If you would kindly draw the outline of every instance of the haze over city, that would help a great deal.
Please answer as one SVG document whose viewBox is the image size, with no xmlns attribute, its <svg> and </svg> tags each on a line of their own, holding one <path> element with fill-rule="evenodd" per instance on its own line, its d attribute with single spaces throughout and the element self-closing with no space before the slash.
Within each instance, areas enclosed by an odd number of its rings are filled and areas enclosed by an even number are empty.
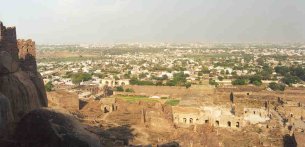
<svg viewBox="0 0 305 147">
<path fill-rule="evenodd" d="M 26 0 L 0 0 L 0 147 L 301 147 L 305 144 L 305 0 Z"/>
<path fill-rule="evenodd" d="M 23 38 L 34 38 L 38 44 L 51 43 L 114 43 L 137 42 L 173 42 L 177 43 L 194 42 L 274 42 L 278 43 L 285 42 L 303 42 L 305 38 L 305 1 L 301 0 L 293 0 L 291 1 L 283 0 L 192 0 L 185 1 L 179 0 L 87 0 L 29 0 L 25 1 L 15 0 L 2 0 L 0 7 L 0 20 L 4 21 L 11 26 L 18 26 L 18 37 Z"/>
</svg>

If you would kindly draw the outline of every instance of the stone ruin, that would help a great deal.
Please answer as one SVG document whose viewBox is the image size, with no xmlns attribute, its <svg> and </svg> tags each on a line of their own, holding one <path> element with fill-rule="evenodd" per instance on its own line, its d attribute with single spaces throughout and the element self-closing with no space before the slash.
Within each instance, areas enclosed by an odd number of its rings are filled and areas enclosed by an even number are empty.
<svg viewBox="0 0 305 147">
<path fill-rule="evenodd" d="M 17 43 L 16 28 L 14 27 L 5 27 L 1 21 L 0 22 L 0 51 L 5 51 L 11 54 L 12 57 L 16 62 L 19 58 L 18 54 L 19 48 L 18 50 Z"/>
<path fill-rule="evenodd" d="M 17 43 L 19 51 L 19 59 L 21 68 L 25 71 L 37 71 L 36 57 L 36 53 L 35 42 L 30 39 L 26 40 L 20 39 L 18 39 Z"/>
<path fill-rule="evenodd" d="M 114 98 L 103 98 L 99 101 L 102 103 L 101 108 L 102 112 L 107 113 L 109 113 L 117 110 L 118 108 L 118 104 L 116 103 L 116 99 Z"/>
<path fill-rule="evenodd" d="M 36 53 L 35 42 L 30 39 L 26 40 L 20 39 L 17 40 L 16 29 L 15 27 L 5 27 L 1 21 L 0 23 L 0 52 L 4 51 L 10 54 L 12 58 L 15 62 L 19 63 L 20 68 L 24 71 L 26 71 L 37 72 L 36 57 Z"/>
</svg>

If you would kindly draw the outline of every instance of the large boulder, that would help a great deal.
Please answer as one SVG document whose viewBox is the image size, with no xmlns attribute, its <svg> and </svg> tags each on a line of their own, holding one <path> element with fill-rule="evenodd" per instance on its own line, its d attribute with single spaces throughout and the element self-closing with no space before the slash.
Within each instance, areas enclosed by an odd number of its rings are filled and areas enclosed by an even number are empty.
<svg viewBox="0 0 305 147">
<path fill-rule="evenodd" d="M 12 56 L 7 52 L 5 51 L 0 51 L 0 74 L 4 74 L 16 72 L 19 68 L 19 66 L 17 62 L 13 60 Z"/>
<path fill-rule="evenodd" d="M 48 108 L 42 108 L 31 111 L 22 118 L 17 126 L 14 137 L 18 143 L 20 147 L 29 147 L 27 146 L 36 147 L 95 147 L 100 147 L 100 142 L 99 138 L 95 135 L 84 129 L 82 125 L 72 116 L 66 113 L 61 110 L 56 110 Z"/>
<path fill-rule="evenodd" d="M 31 79 L 27 72 L 20 71 L 10 74 L 0 75 L 0 92 L 8 98 L 10 102 L 14 118 L 17 121 L 28 112 L 34 109 L 40 108 L 41 107 L 46 105 L 41 104 L 42 99 L 47 99 L 45 95 L 40 94 L 39 90 L 38 89 L 43 92 L 44 91 L 44 87 L 36 87 L 36 85 Z"/>
<path fill-rule="evenodd" d="M 13 122 L 13 118 L 12 111 L 10 104 L 10 102 L 7 97 L 6 97 L 2 94 L 0 92 L 0 138 L 3 137 L 7 137 L 4 135 L 8 135 L 7 131 L 8 132 L 9 132 L 10 124 L 11 123 Z"/>
</svg>

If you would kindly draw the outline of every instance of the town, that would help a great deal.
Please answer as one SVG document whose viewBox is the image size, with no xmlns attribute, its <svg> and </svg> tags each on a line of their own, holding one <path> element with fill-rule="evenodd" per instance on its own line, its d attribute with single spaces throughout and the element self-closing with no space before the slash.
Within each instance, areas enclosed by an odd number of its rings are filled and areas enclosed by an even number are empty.
<svg viewBox="0 0 305 147">
<path fill-rule="evenodd" d="M 293 140 L 302 140 L 305 124 L 303 120 L 305 109 L 304 105 L 305 52 L 303 44 L 242 44 L 226 43 L 204 44 L 118 44 L 109 46 L 101 45 L 39 45 L 37 50 L 38 58 L 38 68 L 43 77 L 50 102 L 54 107 L 63 107 L 67 109 L 84 123 L 109 129 L 115 124 L 119 126 L 129 125 L 136 131 L 137 137 L 131 140 L 127 137 L 116 136 L 111 139 L 109 146 L 118 145 L 117 140 L 123 140 L 119 145 L 136 144 L 157 144 L 169 142 L 175 140 L 183 146 L 201 146 L 206 145 L 214 146 L 221 145 L 228 146 L 233 142 L 247 146 L 280 146 L 285 144 L 293 144 Z M 241 140 L 229 136 L 227 131 L 241 137 L 246 137 Z M 211 138 L 210 142 L 200 139 L 202 133 Z M 175 135 L 169 137 L 165 134 L 174 133 Z M 213 138 L 214 135 L 219 137 L 222 141 Z M 153 138 L 147 137 L 153 134 Z M 187 133 L 190 137 L 184 137 Z"/>
<path fill-rule="evenodd" d="M 250 1 L 240 0 L 190 0 L 59 0 L 2 0 L 0 4 L 0 147 L 305 147 L 305 0 L 254 0 Z"/>
</svg>

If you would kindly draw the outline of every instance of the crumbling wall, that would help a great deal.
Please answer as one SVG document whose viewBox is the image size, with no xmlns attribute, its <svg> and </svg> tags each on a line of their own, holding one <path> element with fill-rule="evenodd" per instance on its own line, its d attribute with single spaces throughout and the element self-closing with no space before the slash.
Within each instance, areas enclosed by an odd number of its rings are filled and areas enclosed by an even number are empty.
<svg viewBox="0 0 305 147">
<path fill-rule="evenodd" d="M 1 21 L 0 22 L 0 51 L 5 51 L 11 54 L 12 58 L 16 61 L 18 61 L 19 57 L 18 56 L 17 39 L 16 32 L 16 28 L 14 27 L 5 27 Z"/>
<path fill-rule="evenodd" d="M 20 61 L 20 67 L 23 69 L 21 70 L 35 72 L 37 71 L 36 57 L 36 53 L 35 42 L 30 39 L 26 40 L 20 39 L 17 41 L 19 52 L 19 54 L 18 54 Z"/>
<path fill-rule="evenodd" d="M 30 39 L 26 40 L 22 39 L 18 39 L 17 44 L 18 44 L 19 54 L 19 58 L 26 59 L 26 56 L 30 55 L 34 57 L 35 59 L 36 57 L 36 51 L 35 42 Z"/>
</svg>

